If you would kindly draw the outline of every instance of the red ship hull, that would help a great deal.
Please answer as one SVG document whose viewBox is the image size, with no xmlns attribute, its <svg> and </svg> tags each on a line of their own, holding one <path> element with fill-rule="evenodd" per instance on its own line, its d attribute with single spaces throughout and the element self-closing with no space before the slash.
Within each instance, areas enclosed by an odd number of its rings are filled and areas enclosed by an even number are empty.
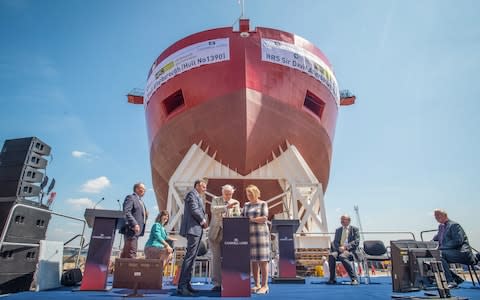
<svg viewBox="0 0 480 300">
<path fill-rule="evenodd" d="M 228 28 L 220 28 L 194 34 L 173 44 L 158 57 L 149 75 L 149 83 L 155 74 L 159 77 L 158 65 L 171 55 L 193 44 L 218 39 L 228 39 L 229 60 L 198 66 L 173 76 L 154 89 L 148 86 L 145 108 L 150 146 L 150 155 L 154 188 L 160 209 L 165 209 L 167 205 L 168 182 L 190 147 L 201 142 L 204 149 L 219 162 L 242 175 L 246 175 L 273 160 L 288 144 L 295 145 L 325 191 L 328 182 L 332 151 L 332 143 L 338 110 L 338 96 L 332 88 L 311 75 L 298 69 L 279 64 L 276 57 L 266 54 L 271 61 L 266 61 L 262 43 L 265 39 L 284 42 L 306 51 L 322 61 L 327 70 L 331 70 L 331 66 L 321 51 L 304 39 L 289 33 L 272 29 L 258 28 L 247 36 Z M 261 188 L 263 200 L 280 193 L 283 189 L 275 182 L 254 182 L 250 180 L 237 180 L 237 188 L 253 182 Z M 217 180 L 209 181 L 209 191 L 218 195 L 220 186 L 232 180 Z M 244 202 L 244 191 L 236 192 L 236 198 Z"/>
</svg>

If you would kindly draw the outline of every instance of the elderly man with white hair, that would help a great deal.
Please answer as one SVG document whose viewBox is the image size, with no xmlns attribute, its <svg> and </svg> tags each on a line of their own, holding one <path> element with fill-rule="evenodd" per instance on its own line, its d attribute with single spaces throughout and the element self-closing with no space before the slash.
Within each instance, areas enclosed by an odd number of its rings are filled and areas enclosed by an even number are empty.
<svg viewBox="0 0 480 300">
<path fill-rule="evenodd" d="M 233 186 L 227 184 L 227 185 L 222 186 L 222 196 L 213 198 L 211 205 L 211 222 L 208 237 L 210 248 L 212 252 L 212 281 L 214 285 L 212 291 L 217 292 L 221 292 L 221 285 L 222 281 L 221 276 L 221 246 L 223 238 L 223 217 L 233 217 L 240 216 L 240 208 L 239 201 L 232 198 L 233 194 L 235 190 Z"/>
<path fill-rule="evenodd" d="M 434 209 L 434 216 L 439 224 L 438 233 L 434 236 L 433 240 L 438 241 L 439 245 L 438 249 L 441 251 L 441 257 L 446 279 L 448 283 L 449 288 L 455 288 L 459 284 L 463 282 L 464 280 L 456 274 L 451 271 L 449 265 L 451 263 L 472 264 L 476 261 L 467 237 L 462 227 L 456 222 L 449 219 L 446 211 L 441 209 Z"/>
<path fill-rule="evenodd" d="M 352 285 L 358 285 L 358 279 L 349 260 L 351 255 L 355 256 L 359 243 L 360 239 L 359 228 L 350 225 L 351 219 L 349 215 L 345 214 L 341 216 L 340 221 L 342 226 L 336 229 L 334 240 L 331 245 L 331 250 L 329 256 L 329 279 L 327 284 L 336 284 L 336 275 L 335 268 L 337 259 L 342 263 L 350 278 Z"/>
</svg>

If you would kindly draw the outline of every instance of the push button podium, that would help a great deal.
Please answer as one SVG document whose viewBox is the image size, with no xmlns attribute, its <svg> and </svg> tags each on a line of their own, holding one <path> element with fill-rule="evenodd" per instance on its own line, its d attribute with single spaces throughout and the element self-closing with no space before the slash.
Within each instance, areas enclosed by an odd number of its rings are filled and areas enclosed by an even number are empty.
<svg viewBox="0 0 480 300">
<path fill-rule="evenodd" d="M 222 264 L 222 286 L 221 297 L 251 297 L 250 282 L 250 244 L 249 240 L 250 236 L 249 229 L 249 218 L 241 217 L 236 217 L 232 218 L 223 218 Z"/>
<path fill-rule="evenodd" d="M 297 277 L 296 272 L 295 245 L 294 247 L 294 235 L 297 230 L 299 225 L 299 219 L 291 220 L 282 220 L 272 219 L 272 232 L 276 232 L 278 235 L 279 263 L 278 262 L 279 270 L 279 276 L 271 278 L 273 283 L 305 283 L 305 279 L 301 277 Z"/>
<path fill-rule="evenodd" d="M 112 249 L 115 237 L 115 231 L 124 225 L 124 215 L 123 211 L 115 210 L 91 209 L 86 209 L 84 216 L 89 227 L 93 227 L 84 271 L 82 283 L 80 287 L 80 291 L 94 291 L 105 290 L 106 286 L 109 268 L 109 263 Z"/>
</svg>

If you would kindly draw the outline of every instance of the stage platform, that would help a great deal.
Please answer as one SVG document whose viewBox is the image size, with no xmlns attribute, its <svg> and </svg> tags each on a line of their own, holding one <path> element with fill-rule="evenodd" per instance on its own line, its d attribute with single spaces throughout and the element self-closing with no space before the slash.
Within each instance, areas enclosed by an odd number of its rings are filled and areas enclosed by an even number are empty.
<svg viewBox="0 0 480 300">
<path fill-rule="evenodd" d="M 358 300 L 377 299 L 391 299 L 391 295 L 414 296 L 423 296 L 425 292 L 403 293 L 392 293 L 391 277 L 384 276 L 371 278 L 372 283 L 352 286 L 346 280 L 343 285 L 340 278 L 338 285 L 327 285 L 325 279 L 314 277 L 306 278 L 306 285 L 290 284 L 270 284 L 270 293 L 266 295 L 259 295 L 253 294 L 251 298 L 296 300 L 303 299 L 354 299 Z M 101 300 L 112 299 L 122 299 L 133 291 L 126 289 L 111 289 L 105 292 L 88 292 L 72 291 L 72 288 L 61 288 L 61 289 L 37 292 L 25 292 L 7 295 L 1 295 L 0 298 L 21 300 L 32 299 Z M 144 299 L 181 299 L 186 297 L 177 297 L 175 291 L 175 286 L 165 284 L 163 290 L 138 290 L 144 294 Z M 471 282 L 464 282 L 459 288 L 452 290 L 452 296 L 463 297 L 470 299 L 480 299 L 480 287 L 476 286 L 474 287 Z M 219 293 L 209 292 L 213 285 L 205 283 L 208 281 L 203 278 L 197 278 L 193 283 L 195 289 L 201 290 L 197 298 L 201 298 L 206 299 L 214 297 L 220 297 Z M 108 285 L 111 286 L 111 278 Z"/>
</svg>

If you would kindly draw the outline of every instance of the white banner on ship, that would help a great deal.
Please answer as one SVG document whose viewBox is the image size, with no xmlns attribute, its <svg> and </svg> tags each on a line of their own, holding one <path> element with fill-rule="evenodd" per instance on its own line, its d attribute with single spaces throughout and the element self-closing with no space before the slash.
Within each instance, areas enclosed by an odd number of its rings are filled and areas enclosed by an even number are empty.
<svg viewBox="0 0 480 300">
<path fill-rule="evenodd" d="M 229 42 L 229 38 L 220 38 L 197 43 L 177 51 L 173 53 L 154 67 L 147 81 L 145 92 L 145 105 L 147 104 L 153 94 L 161 85 L 177 75 L 189 70 L 204 65 L 230 60 Z"/>
<path fill-rule="evenodd" d="M 261 44 L 262 60 L 265 61 L 282 65 L 304 72 L 315 78 L 327 87 L 336 100 L 338 106 L 339 104 L 339 93 L 337 81 L 332 71 L 322 59 L 310 52 L 293 44 L 288 43 L 281 41 L 269 39 L 262 39 Z"/>
</svg>

